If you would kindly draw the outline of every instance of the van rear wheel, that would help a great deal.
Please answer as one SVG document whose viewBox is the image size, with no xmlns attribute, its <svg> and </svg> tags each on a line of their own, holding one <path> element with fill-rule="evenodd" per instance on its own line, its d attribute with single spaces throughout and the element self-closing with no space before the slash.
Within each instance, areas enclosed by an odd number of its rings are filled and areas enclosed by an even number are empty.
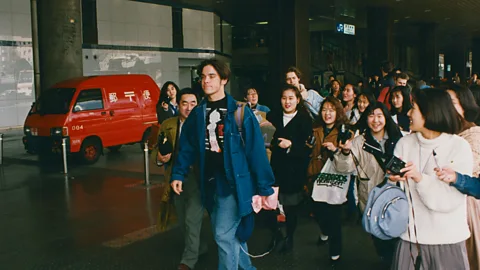
<svg viewBox="0 0 480 270">
<path fill-rule="evenodd" d="M 93 164 L 97 162 L 101 154 L 102 150 L 102 146 L 101 142 L 97 139 L 93 138 L 89 138 L 84 141 L 81 147 L 80 156 L 82 160 L 85 164 Z"/>
<path fill-rule="evenodd" d="M 123 145 L 119 145 L 115 146 L 107 147 L 108 148 L 110 152 L 118 152 L 122 146 Z"/>
</svg>

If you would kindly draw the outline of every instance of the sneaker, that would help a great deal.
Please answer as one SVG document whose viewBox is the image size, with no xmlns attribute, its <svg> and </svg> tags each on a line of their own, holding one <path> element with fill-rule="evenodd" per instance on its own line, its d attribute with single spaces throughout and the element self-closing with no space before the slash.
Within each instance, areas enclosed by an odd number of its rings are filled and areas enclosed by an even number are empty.
<svg viewBox="0 0 480 270">
<path fill-rule="evenodd" d="M 330 265 L 331 265 L 331 269 L 335 269 L 339 268 L 340 259 L 340 255 L 335 255 L 337 256 L 331 256 Z"/>
<path fill-rule="evenodd" d="M 340 256 L 338 255 L 336 256 L 331 256 L 330 265 L 332 270 L 335 270 L 340 268 Z"/>
<path fill-rule="evenodd" d="M 317 245 L 320 246 L 326 244 L 329 238 L 327 235 L 320 234 L 320 235 L 317 241 Z"/>
</svg>

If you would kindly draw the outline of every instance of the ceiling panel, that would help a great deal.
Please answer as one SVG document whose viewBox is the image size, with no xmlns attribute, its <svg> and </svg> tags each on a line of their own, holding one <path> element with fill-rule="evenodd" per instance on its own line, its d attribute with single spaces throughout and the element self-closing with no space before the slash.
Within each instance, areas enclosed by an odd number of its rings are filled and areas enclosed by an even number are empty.
<svg viewBox="0 0 480 270">
<path fill-rule="evenodd" d="M 480 36 L 480 26 L 479 22 L 480 10 L 480 0 L 297 0 L 298 1 L 310 1 L 310 17 L 316 20 L 345 20 L 348 24 L 348 19 L 356 20 L 358 22 L 357 26 L 361 28 L 366 20 L 366 8 L 370 6 L 382 6 L 390 8 L 392 15 L 392 20 L 399 24 L 434 23 L 438 25 L 439 35 L 443 38 L 454 42 L 460 37 L 468 39 L 472 36 Z M 218 11 L 226 20 L 231 22 L 236 25 L 250 25 L 256 22 L 268 20 L 268 15 L 271 10 L 271 5 L 276 1 L 287 1 L 285 0 L 172 0 L 166 1 L 158 0 L 157 3 L 170 2 L 194 6 L 200 6 Z M 354 16 L 355 18 L 344 17 L 345 14 Z"/>
</svg>

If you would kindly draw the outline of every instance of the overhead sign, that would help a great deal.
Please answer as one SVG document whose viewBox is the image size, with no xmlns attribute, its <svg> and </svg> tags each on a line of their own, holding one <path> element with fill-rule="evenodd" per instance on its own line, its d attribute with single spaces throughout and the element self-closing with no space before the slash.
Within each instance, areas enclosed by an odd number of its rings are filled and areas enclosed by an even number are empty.
<svg viewBox="0 0 480 270">
<path fill-rule="evenodd" d="M 337 26 L 336 31 L 340 33 L 342 33 L 348 35 L 355 35 L 355 25 L 339 23 L 337 23 Z"/>
</svg>

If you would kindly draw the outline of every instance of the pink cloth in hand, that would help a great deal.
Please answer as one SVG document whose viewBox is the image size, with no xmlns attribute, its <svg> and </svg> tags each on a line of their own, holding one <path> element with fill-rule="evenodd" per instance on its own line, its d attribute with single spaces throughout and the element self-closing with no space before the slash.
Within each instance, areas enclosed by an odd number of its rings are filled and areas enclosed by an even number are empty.
<svg viewBox="0 0 480 270">
<path fill-rule="evenodd" d="M 278 196 L 279 188 L 277 187 L 273 187 L 274 193 L 262 200 L 262 196 L 256 195 L 252 197 L 252 206 L 255 213 L 259 213 L 262 209 L 269 210 L 273 210 L 277 209 L 278 203 Z"/>
</svg>

